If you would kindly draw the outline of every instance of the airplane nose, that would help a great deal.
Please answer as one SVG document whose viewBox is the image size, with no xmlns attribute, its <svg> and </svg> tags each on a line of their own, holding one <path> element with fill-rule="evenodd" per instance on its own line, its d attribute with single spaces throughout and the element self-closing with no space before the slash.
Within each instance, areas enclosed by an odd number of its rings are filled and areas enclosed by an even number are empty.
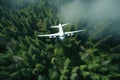
<svg viewBox="0 0 120 80">
<path fill-rule="evenodd" d="M 62 40 L 65 38 L 63 37 L 58 37 Z"/>
</svg>

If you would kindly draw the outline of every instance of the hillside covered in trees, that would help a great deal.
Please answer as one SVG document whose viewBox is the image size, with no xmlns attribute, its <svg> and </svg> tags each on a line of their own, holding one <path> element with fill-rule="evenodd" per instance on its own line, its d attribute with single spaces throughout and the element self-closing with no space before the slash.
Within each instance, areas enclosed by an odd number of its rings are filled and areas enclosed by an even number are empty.
<svg viewBox="0 0 120 80">
<path fill-rule="evenodd" d="M 104 23 L 99 24 L 101 25 L 95 25 L 99 27 L 95 28 L 93 33 L 89 32 L 89 30 L 92 29 L 88 24 L 86 19 L 83 23 L 83 21 L 71 22 L 69 26 L 64 27 L 64 31 L 69 31 L 81 29 L 85 29 L 87 31 L 80 33 L 76 34 L 73 36 L 67 37 L 62 40 L 61 41 L 58 37 L 54 39 L 44 38 L 37 37 L 38 34 L 43 34 L 54 33 L 58 31 L 57 29 L 51 29 L 50 26 L 56 25 L 60 22 L 62 23 L 66 22 L 59 19 L 62 18 L 59 13 L 61 7 L 66 4 L 70 3 L 73 0 L 0 0 L 0 80 L 119 80 L 120 78 L 120 34 L 117 33 L 113 35 L 105 33 L 107 28 L 110 33 L 108 26 L 114 26 L 114 24 L 111 24 L 107 25 Z M 102 34 L 100 33 L 105 34 L 105 35 L 101 37 L 97 35 Z M 83 1 L 95 1 L 93 0 L 80 0 Z M 115 21 L 114 22 L 114 23 L 119 22 L 119 20 Z M 117 28 L 113 28 L 114 31 Z M 117 38 L 114 36 L 118 36 Z M 100 37 L 98 38 L 95 37 Z"/>
</svg>

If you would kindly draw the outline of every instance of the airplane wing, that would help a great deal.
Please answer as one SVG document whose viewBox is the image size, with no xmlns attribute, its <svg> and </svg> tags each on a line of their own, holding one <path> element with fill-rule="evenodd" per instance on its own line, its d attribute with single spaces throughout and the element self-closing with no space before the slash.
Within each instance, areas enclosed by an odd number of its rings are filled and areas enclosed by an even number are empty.
<svg viewBox="0 0 120 80">
<path fill-rule="evenodd" d="M 72 35 L 75 33 L 81 32 L 85 30 L 79 30 L 75 31 L 65 32 L 65 35 L 69 35 L 67 36 Z"/>
<path fill-rule="evenodd" d="M 52 34 L 40 35 L 36 35 L 39 37 L 47 37 L 54 38 L 60 35 L 58 34 L 60 33 L 54 33 L 56 34 Z"/>
<path fill-rule="evenodd" d="M 69 24 L 70 23 L 65 23 L 67 24 L 62 24 L 62 26 L 65 26 Z"/>
</svg>

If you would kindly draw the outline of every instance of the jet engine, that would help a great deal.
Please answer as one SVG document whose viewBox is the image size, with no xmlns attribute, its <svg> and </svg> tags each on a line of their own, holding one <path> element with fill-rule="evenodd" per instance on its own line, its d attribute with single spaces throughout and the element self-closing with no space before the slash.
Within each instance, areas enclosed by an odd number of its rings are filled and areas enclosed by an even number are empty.
<svg viewBox="0 0 120 80">
<path fill-rule="evenodd" d="M 51 36 L 48 38 L 56 38 L 56 36 Z"/>
<path fill-rule="evenodd" d="M 66 35 L 69 36 L 67 37 L 74 35 L 73 33 L 70 33 Z"/>
</svg>

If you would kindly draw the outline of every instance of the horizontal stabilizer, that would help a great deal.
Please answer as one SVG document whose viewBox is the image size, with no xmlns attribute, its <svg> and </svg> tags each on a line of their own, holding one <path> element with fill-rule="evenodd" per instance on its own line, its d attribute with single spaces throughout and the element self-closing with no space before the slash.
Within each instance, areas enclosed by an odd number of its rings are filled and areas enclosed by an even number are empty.
<svg viewBox="0 0 120 80">
<path fill-rule="evenodd" d="M 58 28 L 60 26 L 51 26 L 51 28 Z"/>
<path fill-rule="evenodd" d="M 62 26 L 65 26 L 69 24 L 70 23 L 65 23 L 67 24 L 62 24 Z"/>
</svg>

